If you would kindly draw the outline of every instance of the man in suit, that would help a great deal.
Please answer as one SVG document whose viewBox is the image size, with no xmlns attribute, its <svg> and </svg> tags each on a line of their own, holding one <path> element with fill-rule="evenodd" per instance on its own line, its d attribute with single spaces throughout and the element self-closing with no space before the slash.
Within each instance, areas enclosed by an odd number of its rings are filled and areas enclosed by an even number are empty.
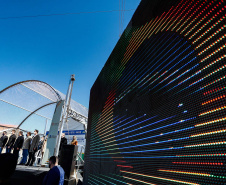
<svg viewBox="0 0 226 185">
<path fill-rule="evenodd" d="M 60 146 L 59 150 L 61 150 L 62 146 L 63 145 L 67 145 L 67 138 L 65 138 L 65 133 L 62 133 L 61 138 Z"/>
<path fill-rule="evenodd" d="M 2 137 L 0 139 L 0 155 L 2 151 L 6 144 L 8 139 L 7 133 L 8 132 L 4 131 Z"/>
<path fill-rule="evenodd" d="M 12 132 L 11 136 L 10 136 L 8 141 L 6 145 L 6 153 L 11 153 L 11 149 L 13 148 L 14 143 L 16 139 L 15 130 L 12 130 L 11 134 Z"/>
<path fill-rule="evenodd" d="M 60 144 L 58 157 L 60 158 L 62 146 L 65 145 L 67 145 L 67 138 L 65 138 L 65 133 L 62 133 L 61 136 L 61 140 Z"/>
<path fill-rule="evenodd" d="M 19 137 L 17 138 L 13 147 L 13 153 L 18 159 L 20 149 L 22 148 L 24 140 L 23 132 L 21 130 L 19 133 Z"/>
<path fill-rule="evenodd" d="M 26 161 L 27 163 L 27 158 L 29 153 L 30 145 L 32 139 L 31 134 L 31 132 L 27 132 L 27 136 L 24 142 L 23 146 L 22 150 L 23 148 L 23 154 L 22 161 L 21 159 L 20 165 L 25 165 Z"/>
<path fill-rule="evenodd" d="M 30 147 L 29 152 L 29 157 L 28 162 L 24 165 L 29 166 L 27 165 L 32 166 L 33 166 L 33 164 L 35 160 L 35 154 L 38 150 L 38 145 L 40 140 L 40 136 L 38 134 L 39 131 L 36 129 L 35 128 L 34 135 L 32 138 Z"/>
</svg>

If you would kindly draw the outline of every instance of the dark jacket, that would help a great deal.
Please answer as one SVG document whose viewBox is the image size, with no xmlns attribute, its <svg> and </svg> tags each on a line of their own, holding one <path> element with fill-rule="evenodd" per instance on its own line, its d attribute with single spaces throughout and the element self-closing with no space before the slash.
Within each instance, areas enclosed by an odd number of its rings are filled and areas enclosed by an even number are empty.
<svg viewBox="0 0 226 185">
<path fill-rule="evenodd" d="M 6 144 L 8 139 L 8 136 L 2 136 L 0 140 L 0 147 L 5 147 Z"/>
<path fill-rule="evenodd" d="M 65 173 L 62 167 L 58 165 L 59 166 L 55 166 L 51 169 L 49 171 L 46 175 L 43 181 L 43 185 L 63 185 L 64 183 L 64 177 Z"/>
<path fill-rule="evenodd" d="M 16 135 L 14 134 L 12 134 L 9 138 L 9 139 L 6 145 L 8 147 L 9 145 L 11 149 L 12 148 L 16 139 Z"/>
<path fill-rule="evenodd" d="M 61 138 L 60 146 L 59 150 L 61 150 L 62 145 L 67 145 L 67 138 L 63 137 L 65 138 Z"/>
<path fill-rule="evenodd" d="M 34 136 L 33 136 L 30 147 L 29 152 L 36 152 L 38 149 L 38 145 L 40 140 L 40 136 L 38 135 Z"/>
<path fill-rule="evenodd" d="M 23 145 L 24 140 L 24 136 L 19 136 L 16 140 L 15 145 L 14 143 L 14 148 L 18 148 L 21 149 Z"/>
</svg>

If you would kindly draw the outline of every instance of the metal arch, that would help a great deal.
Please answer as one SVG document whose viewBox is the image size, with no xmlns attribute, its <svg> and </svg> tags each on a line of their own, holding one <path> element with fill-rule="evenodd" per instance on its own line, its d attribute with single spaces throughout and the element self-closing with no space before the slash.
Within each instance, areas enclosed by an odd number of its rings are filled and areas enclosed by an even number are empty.
<svg viewBox="0 0 226 185">
<path fill-rule="evenodd" d="M 10 88 L 23 83 L 30 82 L 35 82 L 42 83 L 50 87 L 57 96 L 58 98 L 58 100 L 62 100 L 62 98 L 54 88 L 50 85 L 49 84 L 42 81 L 36 80 L 28 80 L 19 82 L 16 83 L 11 85 L 0 91 L 0 94 L 9 89 L 10 89 Z"/>
<path fill-rule="evenodd" d="M 49 105 L 60 102 L 58 101 L 56 102 L 52 102 L 44 105 L 40 107 L 31 113 L 18 125 L 16 129 L 19 129 L 20 126 L 32 115 L 37 111 Z"/>
</svg>

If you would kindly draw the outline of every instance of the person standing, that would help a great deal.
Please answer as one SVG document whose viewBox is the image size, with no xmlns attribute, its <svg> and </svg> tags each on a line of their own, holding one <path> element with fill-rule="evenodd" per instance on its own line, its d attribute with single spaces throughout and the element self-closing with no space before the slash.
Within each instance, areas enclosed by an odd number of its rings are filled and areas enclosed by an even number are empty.
<svg viewBox="0 0 226 185">
<path fill-rule="evenodd" d="M 23 155 L 22 159 L 20 163 L 20 165 L 24 165 L 27 161 L 27 159 L 29 151 L 31 141 L 32 137 L 31 136 L 31 132 L 27 132 L 27 136 L 24 142 L 23 146 L 22 150 L 23 148 Z"/>
<path fill-rule="evenodd" d="M 8 139 L 7 133 L 8 132 L 4 131 L 2 137 L 0 139 L 0 155 L 2 151 L 6 144 Z"/>
<path fill-rule="evenodd" d="M 38 153 L 39 151 L 41 156 L 42 155 L 41 151 L 42 149 L 45 137 L 43 136 L 42 135 L 40 142 L 39 140 L 38 149 L 39 150 Z M 41 158 L 38 159 L 38 164 L 40 164 Z"/>
<path fill-rule="evenodd" d="M 62 132 L 60 145 L 59 152 L 61 150 L 62 146 L 63 145 L 67 145 L 67 138 L 65 138 L 65 134 L 63 133 Z"/>
<path fill-rule="evenodd" d="M 49 165 L 50 169 L 48 173 L 46 175 L 43 181 L 43 185 L 63 185 L 64 183 L 64 177 L 65 173 L 63 169 L 59 164 L 58 166 L 58 157 L 54 156 L 51 156 L 49 160 Z"/>
<path fill-rule="evenodd" d="M 12 130 L 11 132 L 11 136 L 10 136 L 8 141 L 6 145 L 6 153 L 11 153 L 11 150 L 13 146 L 16 139 L 15 130 Z"/>
<path fill-rule="evenodd" d="M 78 145 L 77 137 L 75 136 L 73 136 L 73 141 L 72 139 L 71 145 Z"/>
<path fill-rule="evenodd" d="M 46 149 L 47 141 L 48 137 L 47 135 L 42 146 L 41 150 L 42 154 L 42 159 L 44 154 L 44 153 Z"/>
<path fill-rule="evenodd" d="M 43 136 L 42 136 L 40 141 L 39 142 L 38 146 L 38 150 L 42 149 L 42 148 L 44 141 L 45 137 Z"/>
<path fill-rule="evenodd" d="M 23 132 L 21 131 L 19 131 L 19 137 L 17 138 L 13 147 L 13 153 L 16 157 L 17 158 L 18 158 L 20 149 L 22 148 L 24 140 Z"/>
<path fill-rule="evenodd" d="M 38 134 L 39 131 L 36 129 L 35 128 L 34 135 L 32 138 L 30 147 L 29 151 L 29 155 L 28 162 L 24 165 L 29 166 L 27 165 L 32 166 L 33 166 L 33 164 L 35 160 L 35 153 L 36 153 L 38 149 L 38 145 L 40 140 L 40 136 Z"/>
</svg>

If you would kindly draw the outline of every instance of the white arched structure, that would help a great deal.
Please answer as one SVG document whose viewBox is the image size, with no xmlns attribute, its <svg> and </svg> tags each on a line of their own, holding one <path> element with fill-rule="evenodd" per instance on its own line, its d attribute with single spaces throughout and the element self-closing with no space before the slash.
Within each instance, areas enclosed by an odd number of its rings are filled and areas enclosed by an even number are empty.
<svg viewBox="0 0 226 185">
<path fill-rule="evenodd" d="M 22 81 L 9 86 L 4 89 L 0 91 L 0 102 L 2 105 L 0 110 L 0 114 L 4 115 L 7 119 L 7 123 L 0 118 L 0 123 L 5 124 L 10 124 L 17 125 L 17 128 L 21 128 L 25 122 L 33 116 L 38 116 L 43 118 L 47 120 L 51 120 L 55 109 L 52 108 L 50 112 L 48 109 L 54 106 L 60 101 L 65 99 L 65 95 L 51 86 L 47 83 L 41 81 L 35 80 L 28 80 L 26 81 Z M 77 121 L 84 124 L 86 129 L 87 120 L 88 116 L 88 109 L 82 105 L 71 99 L 71 104 L 69 113 L 69 117 L 71 117 Z M 18 115 L 18 120 L 15 113 L 16 112 L 4 108 L 4 106 L 18 109 L 24 113 Z M 37 129 L 39 125 L 35 125 Z M 24 130 L 29 130 L 28 128 Z"/>
</svg>

